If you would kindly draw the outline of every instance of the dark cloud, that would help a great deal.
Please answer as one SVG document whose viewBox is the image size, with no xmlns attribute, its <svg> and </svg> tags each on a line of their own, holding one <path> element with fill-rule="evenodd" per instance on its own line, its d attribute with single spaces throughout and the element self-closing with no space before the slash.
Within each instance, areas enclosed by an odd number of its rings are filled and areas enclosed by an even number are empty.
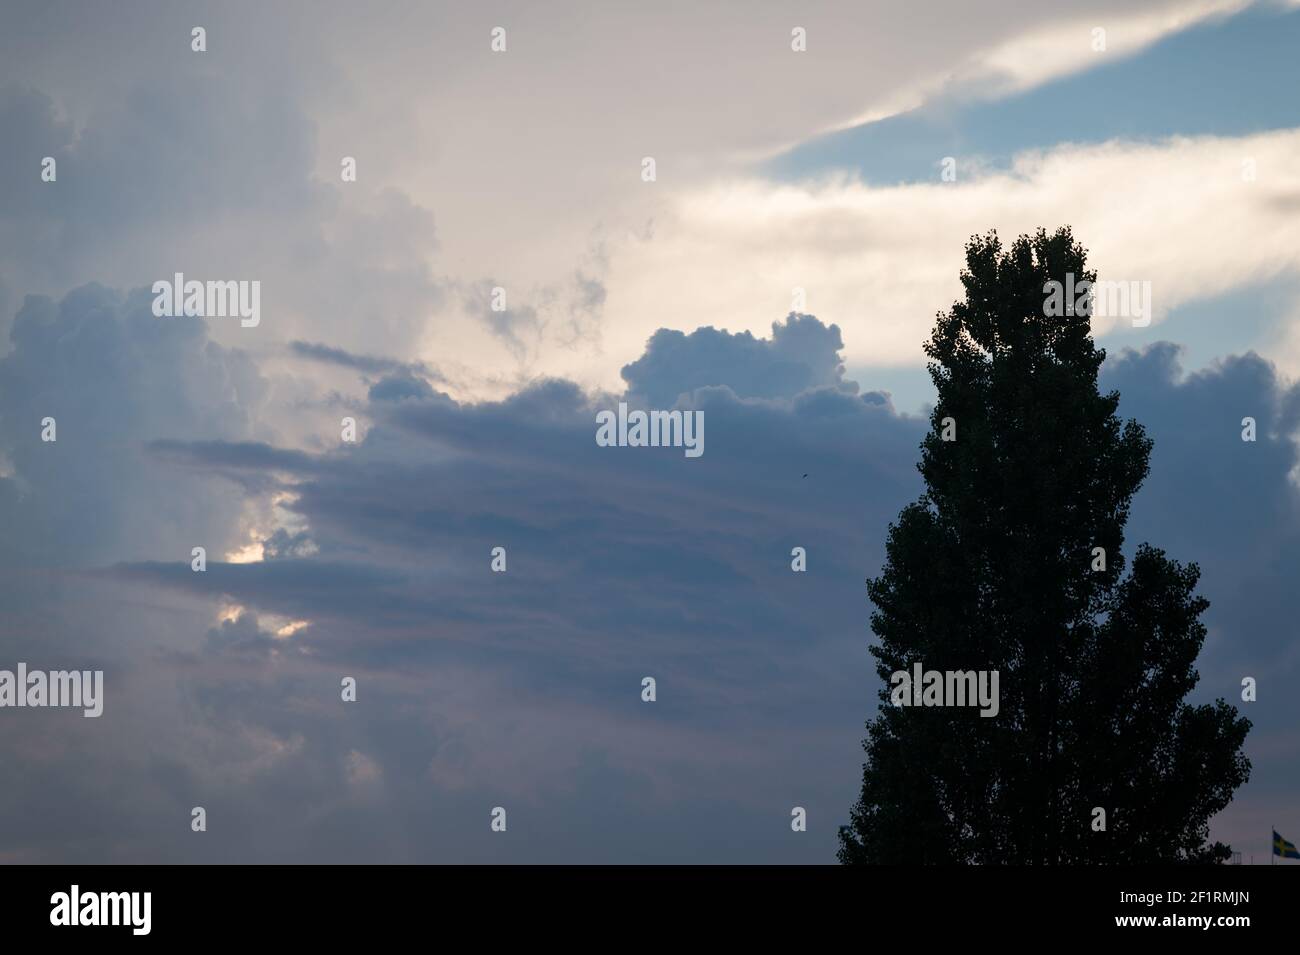
<svg viewBox="0 0 1300 955">
<path fill-rule="evenodd" d="M 301 452 L 276 448 L 264 442 L 182 441 L 171 439 L 159 439 L 148 443 L 147 448 L 161 458 L 212 468 L 236 470 L 280 470 L 300 472 L 310 469 L 316 461 L 311 455 Z"/>
<path fill-rule="evenodd" d="M 418 376 L 434 380 L 442 380 L 442 375 L 422 362 L 404 362 L 393 359 L 353 354 L 343 349 L 302 341 L 292 341 L 289 346 L 290 350 L 299 357 L 356 371 L 369 375 L 401 374 Z"/>
<path fill-rule="evenodd" d="M 365 438 L 312 453 L 280 445 L 250 423 L 266 384 L 246 356 L 211 344 L 200 320 L 155 320 L 145 299 L 88 286 L 58 303 L 32 299 L 14 323 L 14 351 L 0 362 L 0 440 L 13 472 L 0 482 L 0 506 L 54 567 L 113 566 L 75 579 L 36 574 L 9 619 L 43 619 L 48 647 L 10 636 L 0 647 L 11 658 L 83 651 L 89 634 L 112 672 L 105 721 L 95 737 L 46 722 L 35 738 L 51 754 L 31 780 L 61 789 L 43 813 L 25 785 L 8 792 L 0 809 L 27 823 L 6 833 L 16 857 L 41 859 L 300 860 L 827 861 L 855 788 L 861 727 L 872 698 L 864 578 L 879 569 L 886 526 L 922 489 L 914 466 L 925 420 L 897 414 L 882 394 L 859 395 L 841 376 L 838 332 L 805 315 L 775 325 L 773 338 L 660 332 L 628 374 L 628 396 L 592 394 L 565 380 L 543 379 L 499 402 L 459 402 L 383 358 L 358 373 L 382 371 L 361 411 Z M 1172 345 L 1113 357 L 1103 376 L 1156 439 L 1150 479 L 1136 502 L 1129 536 L 1201 562 L 1212 609 L 1199 693 L 1234 698 L 1241 674 L 1262 678 L 1253 746 L 1284 750 L 1300 706 L 1283 691 L 1297 675 L 1288 644 L 1290 582 L 1300 570 L 1294 490 L 1296 395 L 1260 357 L 1243 356 L 1183 378 Z M 705 454 L 690 460 L 677 448 L 606 448 L 595 444 L 596 413 L 637 392 L 704 413 Z M 1290 770 L 1257 759 L 1256 778 L 1221 822 L 1226 832 L 1295 785 Z M 260 532 L 263 561 L 234 564 L 221 558 L 248 513 L 274 517 Z M 504 803 L 519 837 L 505 848 L 462 822 Z M 190 805 L 206 806 L 223 839 L 186 842 Z M 815 824 L 805 840 L 784 840 L 791 805 L 805 806 Z M 60 421 L 57 446 L 39 444 L 39 412 L 51 404 Z M 189 566 L 190 543 L 222 538 L 201 574 Z M 112 831 L 67 821 L 93 802 Z M 31 746 L 7 729 L 0 742 L 24 762 Z M 1240 418 L 1258 419 L 1259 442 L 1240 441 Z M 357 679 L 358 703 L 341 702 L 341 677 Z M 640 702 L 642 677 L 656 677 L 658 702 Z M 148 726 L 162 726 L 146 757 L 135 746 Z M 807 549 L 808 573 L 790 571 L 794 546 Z M 506 548 L 507 572 L 492 573 L 492 548 Z"/>
<path fill-rule="evenodd" d="M 230 653 L 263 657 L 271 654 L 275 646 L 274 634 L 262 629 L 255 614 L 243 613 L 232 619 L 223 620 L 218 626 L 208 630 L 206 637 L 206 647 L 211 653 L 226 654 Z"/>
<path fill-rule="evenodd" d="M 662 328 L 651 337 L 644 355 L 621 370 L 630 392 L 643 398 L 652 407 L 671 407 L 679 395 L 709 385 L 728 385 L 739 397 L 789 398 L 804 390 L 829 387 L 855 393 L 858 385 L 843 379 L 844 369 L 839 353 L 843 347 L 839 327 L 824 325 L 813 317 L 792 312 L 784 323 L 774 321 L 772 339 L 757 339 L 747 332 L 733 334 L 710 327 L 698 329 L 689 334 Z"/>
<path fill-rule="evenodd" d="M 319 551 L 318 547 L 307 532 L 291 533 L 284 528 L 279 528 L 263 542 L 263 558 L 269 560 L 296 558 L 310 556 Z"/>
<path fill-rule="evenodd" d="M 378 789 L 360 788 L 360 806 L 344 799 L 356 785 L 329 770 L 357 750 L 355 775 L 382 774 L 387 810 L 408 819 L 431 785 L 451 805 L 478 812 L 484 799 L 509 800 L 532 825 L 617 825 L 620 836 L 567 843 L 526 835 L 510 858 L 693 858 L 646 836 L 667 830 L 665 812 L 712 845 L 703 827 L 734 814 L 740 829 L 770 815 L 777 833 L 788 827 L 789 799 L 796 798 L 824 819 L 837 818 L 855 767 L 865 677 L 862 578 L 878 560 L 884 525 L 919 486 L 909 462 L 924 423 L 840 389 L 805 390 L 794 398 L 741 398 L 727 385 L 701 388 L 688 400 L 705 413 L 705 455 L 688 460 L 679 449 L 600 448 L 595 444 L 595 412 L 616 398 L 585 393 L 569 381 L 543 380 L 501 402 L 464 404 L 431 390 L 402 391 L 400 374 L 381 380 L 368 408 L 369 428 L 361 444 L 312 455 L 255 442 L 154 440 L 148 449 L 160 468 L 234 475 L 258 471 L 293 498 L 283 506 L 302 530 L 279 529 L 264 540 L 264 562 L 234 565 L 210 558 L 206 573 L 194 573 L 185 559 L 120 565 L 107 577 L 131 589 L 247 608 L 242 614 L 200 631 L 203 656 L 167 656 L 203 700 L 203 729 L 233 721 L 309 778 L 342 801 L 305 830 L 330 835 L 309 857 L 332 858 L 347 844 L 342 817 L 381 828 Z M 358 674 L 369 720 L 406 700 L 434 725 L 385 722 L 393 738 L 351 739 L 329 704 L 342 673 Z M 797 794 L 772 793 L 772 742 L 781 740 L 783 775 L 808 779 Z M 416 769 L 402 767 L 395 748 L 414 731 L 432 735 Z M 780 850 L 811 861 L 831 851 L 833 828 L 821 842 L 792 843 Z M 278 639 L 266 619 L 310 621 L 305 629 Z M 247 792 L 237 800 L 257 826 L 272 818 Z M 813 574 L 790 572 L 793 546 L 807 547 Z M 490 858 L 496 847 L 460 840 L 461 858 Z M 659 704 L 638 699 L 643 675 L 659 680 Z M 447 681 L 474 689 L 472 701 L 431 691 Z M 489 569 L 494 546 L 507 549 L 507 573 Z M 248 681 L 279 700 L 249 700 Z M 312 712 L 312 720 L 286 720 L 283 707 Z M 511 739 L 510 724 L 530 725 L 528 740 Z M 600 807 L 613 797 L 625 806 L 613 817 Z M 756 834 L 752 859 L 773 844 Z M 818 761 L 843 771 L 816 772 Z"/>
<path fill-rule="evenodd" d="M 410 374 L 400 373 L 386 376 L 370 387 L 368 395 L 371 402 L 394 402 L 406 399 L 421 399 L 434 397 L 434 390 L 425 379 Z"/>
<path fill-rule="evenodd" d="M 913 468 L 923 421 L 897 416 L 880 394 L 855 395 L 834 377 L 837 364 L 808 356 L 834 383 L 816 389 L 790 378 L 786 397 L 744 397 L 735 390 L 767 388 L 745 343 L 697 333 L 675 343 L 682 367 L 704 366 L 693 346 L 715 357 L 732 344 L 738 367 L 715 366 L 716 385 L 678 393 L 685 406 L 705 411 L 706 454 L 688 461 L 675 449 L 600 448 L 593 443 L 594 412 L 617 399 L 586 394 L 568 382 L 546 380 L 499 403 L 461 404 L 435 393 L 372 407 L 374 430 L 357 455 L 331 455 L 302 469 L 292 509 L 329 550 L 359 555 L 354 569 L 313 559 L 289 561 L 302 578 L 253 564 L 222 584 L 237 600 L 276 615 L 315 615 L 329 622 L 301 640 L 319 658 L 427 676 L 451 665 L 511 676 L 518 706 L 541 725 L 560 724 L 544 701 L 562 699 L 594 719 L 622 713 L 639 672 L 655 674 L 665 702 L 655 718 L 701 758 L 720 758 L 722 740 L 742 750 L 767 734 L 789 732 L 826 755 L 804 780 L 819 813 L 839 813 L 835 788 L 854 766 L 866 683 L 863 578 L 878 568 L 885 525 L 920 489 Z M 1237 698 L 1243 665 L 1288 681 L 1287 599 L 1297 557 L 1294 494 L 1289 477 L 1297 453 L 1288 433 L 1296 398 L 1256 355 L 1230 359 L 1199 375 L 1180 377 L 1174 345 L 1162 344 L 1110 360 L 1103 382 L 1124 392 L 1123 412 L 1143 419 L 1156 441 L 1151 475 L 1136 504 L 1128 542 L 1148 540 L 1204 567 L 1212 636 L 1202 660 L 1202 695 Z M 735 768 L 746 786 L 721 787 L 742 814 L 753 809 L 742 793 L 772 771 L 771 753 Z M 1252 711 L 1261 741 L 1286 730 L 1296 715 L 1277 701 Z M 1252 791 L 1265 800 L 1294 781 L 1264 772 L 1229 812 L 1250 813 Z M 601 759 L 661 781 L 662 763 L 631 763 L 616 750 L 595 749 Z M 362 570 L 378 563 L 406 577 L 365 585 Z M 1240 418 L 1253 410 L 1261 438 L 1253 445 L 1240 441 Z M 810 573 L 791 574 L 789 551 L 795 545 L 808 549 Z M 510 556 L 506 575 L 489 572 L 489 551 L 500 544 Z M 325 596 L 355 572 L 350 601 Z M 820 322 L 799 320 L 806 342 L 818 342 Z M 1248 553 L 1278 564 L 1264 574 Z M 638 369 L 629 384 L 650 380 Z"/>
<path fill-rule="evenodd" d="M 1195 695 L 1207 699 L 1221 696 L 1240 707 L 1255 725 L 1245 747 L 1254 764 L 1252 778 L 1217 823 L 1220 838 L 1240 841 L 1258 839 L 1259 819 L 1292 804 L 1297 785 L 1295 727 L 1300 721 L 1300 696 L 1290 691 L 1300 680 L 1300 658 L 1294 653 L 1294 582 L 1300 575 L 1300 514 L 1295 469 L 1298 463 L 1296 410 L 1300 390 L 1281 379 L 1272 364 L 1254 353 L 1226 358 L 1202 371 L 1184 376 L 1178 364 L 1179 347 L 1162 341 L 1141 352 L 1127 351 L 1110 359 L 1103 370 L 1103 386 L 1121 391 L 1120 413 L 1141 420 L 1154 442 L 1150 475 L 1134 501 L 1126 549 L 1147 540 L 1180 560 L 1198 562 L 1202 572 L 1200 591 L 1211 602 L 1205 618 L 1210 633 L 1198 664 L 1201 680 Z M 1259 681 L 1258 702 L 1241 702 L 1241 680 L 1249 675 Z M 1242 441 L 1242 418 L 1255 418 L 1258 438 L 1253 442 Z"/>
</svg>

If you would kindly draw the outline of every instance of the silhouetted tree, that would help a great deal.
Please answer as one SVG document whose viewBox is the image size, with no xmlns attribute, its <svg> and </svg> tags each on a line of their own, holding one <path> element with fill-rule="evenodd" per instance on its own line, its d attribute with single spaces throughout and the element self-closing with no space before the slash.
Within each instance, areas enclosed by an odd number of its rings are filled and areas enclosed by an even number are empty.
<svg viewBox="0 0 1300 955">
<path fill-rule="evenodd" d="M 1193 666 L 1207 631 L 1199 618 L 1209 603 L 1194 593 L 1200 571 L 1146 545 L 1138 547 L 1128 576 L 1120 553 L 1130 502 L 1147 474 L 1151 442 L 1138 422 L 1117 419 L 1118 392 L 1099 394 L 1096 375 L 1106 353 L 1093 345 L 1087 314 L 1046 315 L 1046 283 L 1097 279 L 1085 269 L 1086 253 L 1067 229 L 1021 237 L 1005 252 L 995 233 L 971 239 L 966 250 L 965 299 L 940 315 L 925 350 L 938 395 L 919 465 L 927 491 L 890 526 L 884 569 L 868 583 L 878 673 L 885 682 L 879 715 L 868 723 L 862 794 L 841 834 L 840 861 L 847 863 L 1056 863 L 1222 861 L 1230 850 L 1208 842 L 1208 821 L 1249 776 L 1250 763 L 1241 751 L 1250 723 L 1222 700 L 1194 707 L 1183 701 L 1199 679 Z M 998 670 L 1001 708 L 995 717 L 982 717 L 978 708 L 891 705 L 889 679 L 920 661 L 926 670 Z M 1105 831 L 1095 831 L 1094 806 L 1105 809 Z M 1093 554 L 1098 546 L 1105 551 L 1105 571 Z"/>
</svg>

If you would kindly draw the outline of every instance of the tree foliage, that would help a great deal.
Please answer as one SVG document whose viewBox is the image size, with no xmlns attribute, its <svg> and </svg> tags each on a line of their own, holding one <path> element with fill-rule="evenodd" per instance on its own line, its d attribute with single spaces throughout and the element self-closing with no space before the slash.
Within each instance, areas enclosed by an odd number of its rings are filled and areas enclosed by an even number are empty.
<svg viewBox="0 0 1300 955">
<path fill-rule="evenodd" d="M 1098 863 L 1223 860 L 1229 849 L 1208 842 L 1208 823 L 1250 774 L 1242 748 L 1250 724 L 1223 700 L 1195 707 L 1184 700 L 1199 680 L 1194 664 L 1207 631 L 1199 618 L 1209 604 L 1195 592 L 1200 570 L 1142 544 L 1128 567 L 1120 552 L 1131 500 L 1147 474 L 1151 443 L 1140 424 L 1117 418 L 1118 393 L 1100 394 L 1096 377 L 1106 353 L 1094 346 L 1086 313 L 1049 317 L 1044 307 L 1046 282 L 1096 281 L 1069 228 L 1020 237 L 1005 251 L 995 233 L 969 241 L 962 278 L 966 297 L 939 316 L 925 349 L 938 396 L 919 464 L 926 492 L 890 525 L 882 573 L 867 582 L 882 706 L 868 726 L 862 793 L 841 836 L 840 860 L 846 863 Z M 889 676 L 920 661 L 929 670 L 999 670 L 999 715 L 985 719 L 976 708 L 895 706 L 889 702 Z M 1094 830 L 1094 806 L 1106 810 L 1106 831 Z M 1106 570 L 1093 570 L 1096 547 L 1105 550 Z M 943 423 L 955 423 L 955 440 L 942 440 Z"/>
</svg>

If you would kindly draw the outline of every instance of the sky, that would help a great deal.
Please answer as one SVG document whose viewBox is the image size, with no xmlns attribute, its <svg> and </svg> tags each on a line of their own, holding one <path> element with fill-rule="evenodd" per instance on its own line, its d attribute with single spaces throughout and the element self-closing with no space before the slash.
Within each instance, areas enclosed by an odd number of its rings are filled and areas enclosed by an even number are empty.
<svg viewBox="0 0 1300 955">
<path fill-rule="evenodd" d="M 579 4 L 0 2 L 0 667 L 103 669 L 103 717 L 62 709 L 0 709 L 0 860 L 15 862 L 830 862 L 861 779 L 863 725 L 877 704 L 864 580 L 880 570 L 887 524 L 922 491 L 915 467 L 933 393 L 920 344 L 956 297 L 967 238 L 1070 225 L 1102 278 L 1151 282 L 1152 322 L 1095 317 L 1103 380 L 1156 442 L 1126 537 L 1200 564 L 1208 630 L 1194 700 L 1239 699 L 1242 677 L 1256 677 L 1250 778 L 1211 833 L 1266 863 L 1270 828 L 1300 833 L 1300 655 L 1290 598 L 1300 566 L 1300 390 L 1299 3 L 1236 0 Z M 602 448 L 593 439 L 596 412 L 619 404 L 704 411 L 706 450 Z M 155 315 L 153 283 L 173 277 L 260 282 L 260 319 Z M 1244 415 L 1258 419 L 1258 441 L 1239 440 Z M 806 548 L 808 572 L 791 573 L 791 548 Z M 807 809 L 807 832 L 791 831 L 794 806 Z"/>
</svg>

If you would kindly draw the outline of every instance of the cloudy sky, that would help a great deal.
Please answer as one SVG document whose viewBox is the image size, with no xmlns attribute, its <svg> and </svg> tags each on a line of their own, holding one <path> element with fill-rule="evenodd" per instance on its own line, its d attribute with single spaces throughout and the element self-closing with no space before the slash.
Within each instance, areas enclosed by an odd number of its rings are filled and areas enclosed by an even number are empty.
<svg viewBox="0 0 1300 955">
<path fill-rule="evenodd" d="M 880 569 L 886 525 L 921 489 L 915 466 L 931 393 L 920 342 L 956 296 L 966 237 L 1070 224 L 1103 277 L 1151 282 L 1154 321 L 1095 320 L 1105 379 L 1155 439 L 1151 477 L 1135 502 L 1128 538 L 1201 563 L 1209 629 L 1196 698 L 1238 697 L 1242 676 L 1257 677 L 1251 778 L 1212 833 L 1266 862 L 1270 823 L 1294 841 L 1300 829 L 1300 654 L 1291 599 L 1300 566 L 1300 496 L 1296 483 L 1300 361 L 1300 4 L 1241 0 L 992 0 L 986 3 L 81 3 L 0 2 L 0 667 L 104 669 L 105 713 L 7 708 L 1 719 L 0 860 L 55 862 L 221 861 L 830 862 L 860 780 L 862 726 L 876 704 L 863 580 Z M 705 411 L 706 453 L 597 448 L 594 413 L 622 401 Z M 261 321 L 153 315 L 151 285 L 175 275 L 261 282 Z M 1239 440 L 1244 415 L 1260 422 L 1257 444 Z M 808 573 L 790 573 L 793 546 L 807 548 Z M 791 832 L 790 807 L 807 808 L 808 832 Z M 494 806 L 509 812 L 505 835 L 488 828 Z M 656 677 L 658 701 L 641 702 L 642 677 Z M 340 701 L 342 677 L 357 679 L 357 702 Z M 194 806 L 207 809 L 208 832 L 190 831 Z M 492 548 L 506 548 L 507 572 L 490 571 Z M 194 546 L 207 550 L 207 572 L 190 571 Z M 44 417 L 57 419 L 57 442 L 40 440 Z"/>
</svg>

